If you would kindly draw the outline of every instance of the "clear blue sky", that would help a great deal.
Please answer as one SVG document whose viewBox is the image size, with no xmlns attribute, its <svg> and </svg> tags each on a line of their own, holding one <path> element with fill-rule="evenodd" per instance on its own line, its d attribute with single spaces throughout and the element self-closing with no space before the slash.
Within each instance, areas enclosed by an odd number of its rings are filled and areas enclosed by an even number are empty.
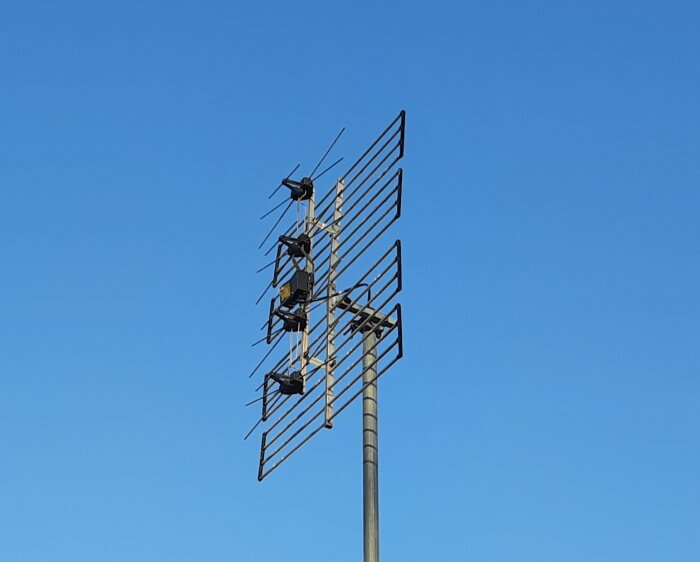
<svg viewBox="0 0 700 562">
<path fill-rule="evenodd" d="M 408 111 L 403 219 L 396 231 L 404 240 L 406 359 L 382 380 L 380 405 L 382 552 L 385 561 L 574 562 L 694 562 L 700 559 L 700 220 L 700 9 L 697 2 L 323 2 L 40 2 L 4 0 L 0 10 L 0 559 L 4 562 L 358 561 L 361 557 L 361 455 L 359 417 L 350 412 L 261 485 L 256 480 L 258 443 L 241 440 L 256 413 L 241 406 L 252 397 L 247 374 L 260 354 L 249 346 L 266 312 L 252 305 L 264 280 L 255 275 L 267 193 L 295 163 L 310 167 L 340 126 L 349 128 L 337 152 L 352 158 L 402 107 Z"/>
</svg>

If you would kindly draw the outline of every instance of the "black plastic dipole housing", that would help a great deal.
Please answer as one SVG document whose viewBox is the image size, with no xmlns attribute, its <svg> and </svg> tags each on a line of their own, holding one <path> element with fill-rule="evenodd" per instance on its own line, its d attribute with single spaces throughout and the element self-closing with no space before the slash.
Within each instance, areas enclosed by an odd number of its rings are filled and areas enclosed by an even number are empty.
<svg viewBox="0 0 700 562">
<path fill-rule="evenodd" d="M 307 234 L 302 233 L 297 238 L 285 235 L 281 235 L 279 238 L 280 243 L 287 247 L 287 254 L 292 257 L 301 258 L 307 256 L 311 250 L 311 239 Z"/>
<path fill-rule="evenodd" d="M 293 371 L 290 375 L 286 375 L 276 372 L 269 373 L 270 378 L 279 384 L 279 392 L 284 395 L 303 394 L 303 389 L 304 381 L 301 371 Z"/>
<path fill-rule="evenodd" d="M 308 321 L 308 317 L 302 306 L 293 311 L 283 308 L 274 309 L 274 303 L 275 299 L 273 298 L 270 304 L 270 313 L 267 325 L 267 335 L 266 340 L 269 345 L 278 334 L 276 330 L 273 334 L 273 324 L 276 317 L 282 320 L 282 325 L 280 329 L 285 332 L 300 332 L 306 329 Z"/>
<path fill-rule="evenodd" d="M 314 185 L 312 179 L 308 177 L 303 177 L 299 182 L 286 178 L 282 180 L 282 184 L 286 187 L 290 189 L 290 195 L 292 200 L 301 201 L 310 199 L 313 195 Z"/>
<path fill-rule="evenodd" d="M 284 332 L 298 332 L 303 331 L 306 327 L 308 318 L 304 310 L 300 307 L 295 312 L 290 312 L 279 310 L 275 314 L 282 319 Z"/>
</svg>

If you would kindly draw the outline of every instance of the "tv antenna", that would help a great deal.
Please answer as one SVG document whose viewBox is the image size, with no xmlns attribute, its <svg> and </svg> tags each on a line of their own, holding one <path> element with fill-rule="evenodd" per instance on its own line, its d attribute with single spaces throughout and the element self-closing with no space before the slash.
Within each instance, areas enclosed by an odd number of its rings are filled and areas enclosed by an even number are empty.
<svg viewBox="0 0 700 562">
<path fill-rule="evenodd" d="M 379 562 L 378 501 L 378 441 L 377 380 L 403 356 L 401 305 L 395 300 L 402 288 L 401 241 L 385 242 L 385 234 L 401 215 L 403 170 L 396 165 L 404 155 L 405 111 L 401 112 L 320 198 L 317 180 L 342 161 L 341 157 L 319 172 L 344 130 L 339 132 L 310 174 L 292 180 L 300 166 L 298 164 L 280 183 L 267 199 L 281 192 L 288 196 L 262 216 L 261 220 L 284 208 L 258 247 L 262 250 L 291 208 L 296 207 L 296 218 L 265 252 L 266 257 L 275 251 L 275 258 L 257 271 L 272 269 L 272 278 L 256 302 L 260 303 L 271 290 L 278 292 L 270 300 L 262 337 L 252 345 L 267 344 L 268 349 L 249 376 L 258 375 L 255 391 L 260 395 L 246 406 L 260 403 L 261 416 L 245 438 L 262 426 L 257 480 L 262 481 L 323 429 L 331 429 L 337 416 L 362 395 L 363 445 L 363 529 L 365 562 Z M 290 346 L 273 354 L 283 340 Z"/>
</svg>

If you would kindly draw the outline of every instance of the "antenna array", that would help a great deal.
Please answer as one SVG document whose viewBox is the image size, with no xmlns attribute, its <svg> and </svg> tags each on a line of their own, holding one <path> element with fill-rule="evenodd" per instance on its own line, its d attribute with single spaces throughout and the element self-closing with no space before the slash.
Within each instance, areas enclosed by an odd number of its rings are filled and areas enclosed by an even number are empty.
<svg viewBox="0 0 700 562">
<path fill-rule="evenodd" d="M 345 130 L 340 131 L 311 173 L 297 181 L 290 178 L 301 166 L 297 165 L 267 198 L 272 199 L 283 187 L 288 189 L 289 201 L 283 200 L 260 218 L 265 219 L 281 207 L 285 207 L 259 246 L 261 250 L 292 208 L 297 216 L 264 252 L 267 257 L 274 252 L 274 259 L 258 271 L 272 270 L 271 278 L 256 304 L 272 292 L 262 337 L 252 345 L 267 344 L 269 348 L 249 376 L 258 375 L 256 391 L 260 396 L 247 405 L 261 403 L 261 416 L 245 438 L 262 425 L 258 480 L 263 480 L 323 428 L 332 428 L 335 418 L 362 394 L 363 400 L 365 561 L 378 561 L 377 451 L 377 380 L 403 356 L 401 305 L 395 300 L 402 287 L 401 242 L 387 242 L 385 234 L 401 214 L 403 171 L 397 165 L 404 153 L 405 114 L 403 110 L 319 199 L 316 182 L 344 159 L 340 158 L 317 174 Z"/>
</svg>

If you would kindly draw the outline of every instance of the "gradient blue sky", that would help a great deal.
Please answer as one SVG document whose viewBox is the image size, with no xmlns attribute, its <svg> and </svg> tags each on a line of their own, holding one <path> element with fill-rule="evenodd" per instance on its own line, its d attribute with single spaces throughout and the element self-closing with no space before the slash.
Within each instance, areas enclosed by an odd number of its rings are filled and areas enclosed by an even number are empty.
<svg viewBox="0 0 700 562">
<path fill-rule="evenodd" d="M 3 0 L 0 10 L 0 556 L 3 562 L 355 561 L 361 559 L 361 419 L 351 412 L 262 484 L 256 482 L 257 442 L 241 441 L 256 413 L 241 406 L 252 396 L 247 374 L 259 354 L 249 346 L 266 312 L 252 305 L 264 280 L 254 274 L 263 227 L 257 220 L 271 188 L 298 161 L 309 168 L 341 125 L 349 128 L 337 152 L 351 158 L 402 108 L 408 110 L 403 219 L 396 232 L 404 239 L 406 359 L 382 380 L 380 405 L 382 552 L 385 561 L 574 562 L 695 562 L 700 559 L 700 258 L 700 10 L 698 2 L 316 2 L 42 2 Z"/>
</svg>

